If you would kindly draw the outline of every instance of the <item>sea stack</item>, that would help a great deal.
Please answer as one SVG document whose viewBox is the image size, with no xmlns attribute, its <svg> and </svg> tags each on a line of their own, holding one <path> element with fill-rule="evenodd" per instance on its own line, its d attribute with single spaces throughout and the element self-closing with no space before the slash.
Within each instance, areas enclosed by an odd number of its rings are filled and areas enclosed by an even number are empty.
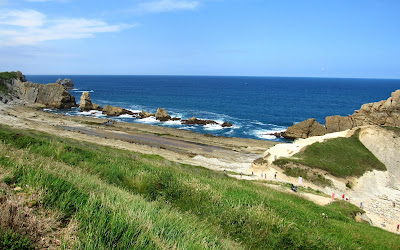
<svg viewBox="0 0 400 250">
<path fill-rule="evenodd" d="M 157 120 L 163 121 L 167 121 L 171 119 L 171 116 L 169 116 L 166 110 L 162 108 L 158 108 L 156 113 L 155 116 Z"/>
</svg>

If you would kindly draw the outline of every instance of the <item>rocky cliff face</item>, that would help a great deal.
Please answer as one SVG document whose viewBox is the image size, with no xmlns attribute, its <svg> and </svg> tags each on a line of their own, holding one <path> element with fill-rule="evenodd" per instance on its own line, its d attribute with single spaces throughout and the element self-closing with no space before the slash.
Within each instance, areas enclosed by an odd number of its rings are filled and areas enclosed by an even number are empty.
<svg viewBox="0 0 400 250">
<path fill-rule="evenodd" d="M 62 86 L 58 84 L 39 84 L 26 81 L 25 77 L 21 74 L 17 79 L 3 80 L 3 84 L 7 89 L 7 91 L 2 98 L 2 102 L 27 103 L 34 103 L 41 104 L 47 107 L 56 108 L 70 108 L 76 106 L 75 98 Z"/>
<path fill-rule="evenodd" d="M 346 117 L 338 116 L 332 116 L 326 117 L 326 127 L 328 133 L 341 131 L 355 127 L 367 125 L 382 125 L 387 126 L 400 127 L 400 90 L 396 90 L 398 91 L 393 92 L 391 96 L 387 100 L 383 100 L 379 102 L 372 103 L 368 103 L 361 106 L 360 110 L 356 110 L 353 115 L 350 115 Z"/>
<path fill-rule="evenodd" d="M 288 128 L 285 132 L 281 134 L 283 137 L 290 138 L 307 138 L 307 137 L 323 135 L 326 133 L 330 133 L 342 131 L 356 127 L 367 125 L 382 125 L 387 126 L 400 127 L 400 90 L 396 90 L 387 100 L 383 100 L 379 102 L 363 104 L 360 110 L 355 111 L 353 115 L 345 116 L 328 116 L 325 120 L 325 127 L 317 122 L 313 118 L 306 120 Z"/>
</svg>

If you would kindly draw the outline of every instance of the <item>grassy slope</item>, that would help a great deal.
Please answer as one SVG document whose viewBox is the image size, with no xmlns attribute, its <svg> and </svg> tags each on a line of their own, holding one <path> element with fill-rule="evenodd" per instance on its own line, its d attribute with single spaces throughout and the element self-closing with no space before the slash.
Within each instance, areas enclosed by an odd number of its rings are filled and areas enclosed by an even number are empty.
<svg viewBox="0 0 400 250">
<path fill-rule="evenodd" d="M 312 168 L 316 168 L 324 170 L 333 175 L 338 177 L 355 176 L 362 176 L 365 172 L 370 171 L 375 169 L 380 170 L 386 170 L 385 165 L 378 160 L 358 139 L 359 134 L 357 130 L 351 138 L 336 138 L 327 140 L 321 143 L 317 142 L 309 146 L 303 151 L 296 154 L 291 158 L 283 158 L 273 162 L 277 165 L 282 165 L 288 162 L 296 162 Z"/>
<path fill-rule="evenodd" d="M 397 247 L 400 242 L 399 238 L 395 235 L 374 227 L 356 222 L 348 216 L 359 210 L 354 206 L 335 204 L 325 207 L 321 207 L 313 203 L 290 194 L 281 193 L 258 184 L 229 178 L 222 174 L 198 167 L 179 164 L 167 161 L 158 156 L 137 154 L 129 152 L 91 144 L 62 139 L 30 131 L 14 131 L 0 126 L 0 138 L 2 142 L 0 150 L 0 166 L 13 174 L 5 180 L 10 184 L 42 188 L 47 191 L 41 202 L 44 207 L 62 212 L 65 223 L 74 218 L 80 223 L 79 247 L 94 248 L 193 248 L 226 248 L 230 249 L 249 248 L 315 248 L 324 249 L 343 248 L 350 249 L 359 248 L 380 249 Z"/>
</svg>

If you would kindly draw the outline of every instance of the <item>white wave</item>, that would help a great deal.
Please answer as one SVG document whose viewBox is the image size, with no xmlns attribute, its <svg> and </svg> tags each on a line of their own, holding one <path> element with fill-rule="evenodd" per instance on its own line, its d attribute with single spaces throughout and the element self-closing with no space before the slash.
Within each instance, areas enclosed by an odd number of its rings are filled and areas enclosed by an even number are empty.
<svg viewBox="0 0 400 250">
<path fill-rule="evenodd" d="M 75 90 L 74 92 L 82 93 L 85 92 L 93 93 L 95 91 L 93 90 Z"/>
<path fill-rule="evenodd" d="M 221 125 L 217 124 L 206 124 L 208 125 L 204 125 L 204 130 L 210 131 L 221 130 L 225 128 L 221 127 Z"/>
<path fill-rule="evenodd" d="M 52 109 L 46 108 L 42 110 L 46 112 L 52 111 Z"/>
<path fill-rule="evenodd" d="M 174 121 L 170 120 L 168 121 L 163 122 L 164 125 L 173 126 L 179 126 L 181 125 L 181 121 L 179 120 Z"/>
<path fill-rule="evenodd" d="M 107 116 L 100 111 L 96 110 L 91 110 L 89 111 L 76 112 L 77 115 L 86 116 L 100 117 L 104 117 Z"/>
<path fill-rule="evenodd" d="M 127 114 L 121 114 L 123 115 L 119 115 L 118 118 L 135 118 L 131 115 Z"/>
<path fill-rule="evenodd" d="M 74 88 L 73 87 L 72 91 L 76 91 L 80 89 Z"/>
<path fill-rule="evenodd" d="M 137 122 L 141 123 L 150 124 L 159 123 L 161 122 L 155 119 L 157 118 L 153 117 L 147 117 L 149 118 L 138 119 Z"/>
<path fill-rule="evenodd" d="M 266 140 L 276 139 L 276 136 L 272 135 L 274 133 L 284 132 L 286 130 L 281 128 L 283 127 L 278 127 L 280 128 L 277 128 L 269 130 L 264 129 L 256 130 L 252 131 L 251 134 L 261 139 L 268 139 Z"/>
<path fill-rule="evenodd" d="M 139 113 L 143 110 L 130 109 L 126 109 L 134 113 Z"/>
</svg>

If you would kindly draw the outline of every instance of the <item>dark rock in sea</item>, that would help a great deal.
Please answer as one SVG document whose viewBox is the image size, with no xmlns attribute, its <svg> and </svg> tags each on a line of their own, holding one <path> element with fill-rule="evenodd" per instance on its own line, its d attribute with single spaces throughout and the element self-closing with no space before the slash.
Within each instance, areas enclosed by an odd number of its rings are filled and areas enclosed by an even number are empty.
<svg viewBox="0 0 400 250">
<path fill-rule="evenodd" d="M 162 108 L 158 108 L 156 113 L 155 116 L 157 120 L 163 121 L 167 121 L 171 119 L 171 116 L 169 116 L 166 110 Z"/>
<path fill-rule="evenodd" d="M 169 120 L 176 121 L 178 121 L 182 119 L 177 117 L 173 117 Z"/>
<path fill-rule="evenodd" d="M 74 84 L 72 80 L 70 79 L 66 79 L 62 80 L 60 77 L 56 82 L 58 84 L 59 84 L 67 89 L 72 89 L 74 88 Z"/>
<path fill-rule="evenodd" d="M 283 138 L 283 136 L 284 132 L 277 132 L 273 133 L 265 134 L 267 135 L 272 135 L 278 138 Z"/>
<path fill-rule="evenodd" d="M 197 119 L 196 117 L 192 117 L 187 120 L 182 120 L 182 122 L 180 123 L 187 125 L 203 125 L 214 124 L 218 124 L 218 123 L 212 120 L 207 120 Z"/>
<path fill-rule="evenodd" d="M 233 125 L 229 122 L 228 121 L 224 122 L 221 126 L 222 127 L 232 127 Z"/>
</svg>

